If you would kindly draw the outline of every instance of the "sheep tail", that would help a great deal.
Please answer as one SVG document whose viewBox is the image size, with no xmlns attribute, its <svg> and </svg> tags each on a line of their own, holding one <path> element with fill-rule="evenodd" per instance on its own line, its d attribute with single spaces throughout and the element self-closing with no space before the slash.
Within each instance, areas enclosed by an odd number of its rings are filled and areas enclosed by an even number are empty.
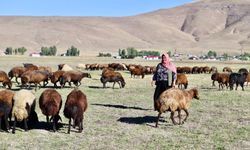
<svg viewBox="0 0 250 150">
<path fill-rule="evenodd" d="M 28 117 L 28 113 L 27 110 L 26 110 L 22 108 L 18 108 L 14 107 L 13 110 L 12 116 L 16 117 L 17 121 L 21 121 Z"/>
</svg>

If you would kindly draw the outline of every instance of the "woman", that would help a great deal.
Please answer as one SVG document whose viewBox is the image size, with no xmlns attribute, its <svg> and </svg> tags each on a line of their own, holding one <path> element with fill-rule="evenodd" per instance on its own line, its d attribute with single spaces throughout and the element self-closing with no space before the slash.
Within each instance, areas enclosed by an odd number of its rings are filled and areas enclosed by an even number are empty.
<svg viewBox="0 0 250 150">
<path fill-rule="evenodd" d="M 177 73 L 176 68 L 176 66 L 172 63 L 170 61 L 169 55 L 167 54 L 163 54 L 162 57 L 162 62 L 157 65 L 155 75 L 154 73 L 153 78 L 151 84 L 153 86 L 154 82 L 156 86 L 154 96 L 154 108 L 156 111 L 156 107 L 155 103 L 156 101 L 159 97 L 161 93 L 168 89 L 172 87 L 174 87 Z"/>
</svg>

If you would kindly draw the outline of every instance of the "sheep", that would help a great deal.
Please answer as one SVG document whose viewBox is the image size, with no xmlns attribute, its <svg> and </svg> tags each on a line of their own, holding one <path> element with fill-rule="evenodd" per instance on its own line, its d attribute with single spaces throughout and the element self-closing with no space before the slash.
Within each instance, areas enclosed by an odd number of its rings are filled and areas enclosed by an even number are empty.
<svg viewBox="0 0 250 150">
<path fill-rule="evenodd" d="M 214 73 L 218 72 L 217 69 L 218 71 L 217 67 L 213 66 L 212 66 L 209 72 L 210 73 Z"/>
<path fill-rule="evenodd" d="M 20 78 L 22 74 L 26 71 L 28 70 L 24 67 L 19 66 L 15 66 L 17 67 L 13 67 L 9 72 L 8 75 L 10 78 L 11 81 L 14 76 L 15 78 L 15 80 L 17 84 L 21 84 L 18 82 L 18 78 Z"/>
<path fill-rule="evenodd" d="M 24 67 L 28 70 L 31 71 L 38 70 L 38 66 L 28 63 L 23 63 Z"/>
<path fill-rule="evenodd" d="M 231 73 L 229 77 L 229 82 L 230 90 L 234 90 L 233 89 L 234 84 L 236 84 L 236 86 L 235 90 L 237 90 L 239 83 L 242 88 L 242 91 L 244 91 L 244 83 L 246 80 L 248 73 L 241 73 L 243 74 L 237 73 Z"/>
<path fill-rule="evenodd" d="M 198 99 L 199 99 L 198 90 L 196 89 L 192 89 L 187 91 L 178 89 L 179 88 L 172 88 L 163 92 L 160 96 L 156 101 L 156 110 L 159 112 L 155 126 L 156 127 L 158 127 L 158 122 L 161 114 L 167 111 L 171 111 L 171 119 L 174 125 L 178 124 L 177 123 L 174 119 L 174 115 L 175 111 L 178 111 L 179 123 L 179 124 L 184 123 L 189 115 L 188 109 L 190 105 L 190 103 L 193 98 Z M 186 114 L 186 116 L 182 122 L 181 121 L 181 110 L 184 110 Z"/>
<path fill-rule="evenodd" d="M 219 73 L 216 72 L 212 74 L 211 77 L 212 82 L 212 86 L 215 86 L 215 81 L 219 80 L 218 79 Z"/>
<path fill-rule="evenodd" d="M 34 94 L 30 91 L 22 89 L 22 90 L 16 92 L 13 97 L 14 101 L 14 103 L 12 113 L 12 117 L 14 117 L 14 120 L 12 133 L 15 133 L 16 126 L 16 122 L 19 121 L 24 121 L 24 127 L 26 132 L 28 130 L 27 119 L 30 123 L 34 123 L 38 122 L 38 118 L 36 112 L 35 113 L 36 98 Z"/>
<path fill-rule="evenodd" d="M 75 71 L 69 71 L 65 72 L 62 76 L 60 80 L 61 88 L 64 87 L 66 82 L 68 82 L 71 87 L 71 82 L 72 82 L 76 85 L 74 86 L 80 86 L 81 84 L 81 82 L 82 78 L 86 77 L 91 78 L 91 75 L 88 73 L 79 72 Z M 78 84 L 79 82 L 79 85 Z"/>
<path fill-rule="evenodd" d="M 41 86 L 40 82 L 44 81 L 43 82 L 43 86 L 45 87 L 48 83 L 48 81 L 51 75 L 49 72 L 45 71 L 33 70 L 35 71 L 28 71 L 24 73 L 21 77 L 22 87 L 25 85 L 27 85 L 28 82 L 29 84 L 29 88 L 30 86 L 30 84 L 33 83 L 35 84 L 35 90 L 37 90 L 37 85 L 39 84 L 41 88 Z"/>
<path fill-rule="evenodd" d="M 184 85 L 184 88 L 187 89 L 188 83 L 187 76 L 184 74 L 177 74 L 177 76 L 176 83 L 174 84 L 178 85 L 178 88 L 182 88 L 182 85 Z"/>
<path fill-rule="evenodd" d="M 222 89 L 223 89 L 223 85 L 227 85 L 226 86 L 228 89 L 229 78 L 230 74 L 228 73 L 219 73 L 218 78 L 217 76 L 217 80 L 219 84 L 219 90 Z"/>
<path fill-rule="evenodd" d="M 246 80 L 247 84 L 248 87 L 248 83 L 250 82 L 250 73 L 248 73 L 247 76 Z"/>
<path fill-rule="evenodd" d="M 6 88 L 7 85 L 10 90 L 12 86 L 12 83 L 8 76 L 4 71 L 0 71 L 0 82 L 2 82 L 3 86 Z"/>
<path fill-rule="evenodd" d="M 87 98 L 86 96 L 82 91 L 74 89 L 74 90 L 71 91 L 67 97 L 67 99 L 65 103 L 64 111 L 63 112 L 65 117 L 69 119 L 68 134 L 70 134 L 71 121 L 71 117 L 73 120 L 73 127 L 78 126 L 79 128 L 79 132 L 81 133 L 83 129 L 83 120 L 84 116 L 83 115 L 87 108 L 88 107 Z"/>
<path fill-rule="evenodd" d="M 240 68 L 238 72 L 238 73 L 243 74 L 244 73 L 248 73 L 248 70 L 245 68 Z"/>
<path fill-rule="evenodd" d="M 143 79 L 145 75 L 144 72 L 143 67 L 135 67 L 134 69 L 130 69 L 131 77 L 131 79 L 133 75 L 135 79 L 135 75 L 140 76 L 141 74 L 142 78 Z"/>
<path fill-rule="evenodd" d="M 124 88 L 126 83 L 125 83 L 124 79 L 121 74 L 122 73 L 112 71 L 110 70 L 106 70 L 102 75 L 100 79 L 100 80 L 103 84 L 103 88 L 107 87 L 106 86 L 106 83 L 109 82 L 114 82 L 113 84 L 113 88 L 114 90 L 114 86 L 116 82 L 118 83 L 120 88 Z"/>
<path fill-rule="evenodd" d="M 53 72 L 51 76 L 51 81 L 54 85 L 55 89 L 57 86 L 57 82 L 59 82 L 61 78 L 65 72 L 66 71 L 59 70 L 54 72 Z"/>
<path fill-rule="evenodd" d="M 11 112 L 13 104 L 13 100 L 14 92 L 13 92 L 9 90 L 4 90 L 0 91 L 0 130 L 1 128 L 1 122 L 3 117 L 7 131 L 8 132 L 9 132 L 8 130 L 10 129 L 8 121 L 8 118 L 9 116 L 11 120 Z"/>
<path fill-rule="evenodd" d="M 227 72 L 232 73 L 233 72 L 231 68 L 229 67 L 224 67 L 223 70 L 223 72 Z"/>
<path fill-rule="evenodd" d="M 62 104 L 62 100 L 61 96 L 56 90 L 52 89 L 46 89 L 41 95 L 39 99 L 39 106 L 42 112 L 46 117 L 47 123 L 49 123 L 51 119 L 52 121 L 53 119 L 53 130 L 55 133 L 56 129 L 56 126 L 59 120 L 61 120 L 61 117 L 59 116 L 59 112 L 61 108 Z M 50 120 L 49 121 L 49 116 L 52 116 Z"/>
<path fill-rule="evenodd" d="M 58 70 L 67 71 L 73 71 L 74 69 L 68 65 L 66 64 L 59 64 L 58 66 Z"/>
</svg>

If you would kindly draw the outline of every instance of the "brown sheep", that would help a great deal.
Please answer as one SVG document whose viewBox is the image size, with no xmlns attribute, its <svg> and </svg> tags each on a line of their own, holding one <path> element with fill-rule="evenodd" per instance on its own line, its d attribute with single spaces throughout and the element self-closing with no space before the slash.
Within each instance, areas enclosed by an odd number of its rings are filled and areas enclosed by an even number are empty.
<svg viewBox="0 0 250 150">
<path fill-rule="evenodd" d="M 10 90 L 12 86 L 12 83 L 8 76 L 4 71 L 0 71 L 0 82 L 2 82 L 3 86 L 6 88 L 7 85 Z"/>
<path fill-rule="evenodd" d="M 39 99 L 39 106 L 42 112 L 46 117 L 47 123 L 49 123 L 52 119 L 53 121 L 53 129 L 54 133 L 56 131 L 56 127 L 59 120 L 61 120 L 61 117 L 59 116 L 59 112 L 61 108 L 62 104 L 62 100 L 61 96 L 56 90 L 52 89 L 46 89 L 41 95 Z M 49 116 L 51 116 L 51 118 L 49 121 Z"/>
<path fill-rule="evenodd" d="M 66 71 L 59 70 L 54 72 L 53 72 L 51 76 L 51 82 L 53 83 L 55 88 L 58 87 L 57 84 L 57 82 L 59 82 L 61 78 L 65 72 Z"/>
<path fill-rule="evenodd" d="M 248 87 L 248 83 L 250 82 L 250 74 L 249 72 L 246 79 L 247 85 Z"/>
<path fill-rule="evenodd" d="M 211 76 L 212 84 L 212 86 L 215 86 L 215 81 L 219 81 L 218 80 L 219 73 L 215 72 L 217 73 L 213 73 Z"/>
<path fill-rule="evenodd" d="M 48 66 L 40 66 L 39 65 L 38 70 L 42 71 L 46 71 L 50 73 L 52 73 L 52 68 Z"/>
<path fill-rule="evenodd" d="M 219 90 L 222 89 L 223 89 L 223 85 L 225 85 L 228 89 L 229 83 L 229 78 L 230 74 L 228 73 L 219 73 L 217 80 L 219 84 Z"/>
<path fill-rule="evenodd" d="M 26 69 L 30 71 L 38 70 L 38 66 L 28 63 L 25 63 L 23 64 Z"/>
<path fill-rule="evenodd" d="M 8 130 L 10 129 L 8 119 L 9 116 L 11 120 L 11 112 L 13 105 L 13 100 L 14 92 L 13 92 L 9 90 L 3 90 L 1 91 L 0 92 L 0 131 L 1 129 L 1 122 L 3 118 L 4 120 L 7 131 L 8 132 L 9 132 Z"/>
<path fill-rule="evenodd" d="M 210 73 L 214 73 L 218 72 L 217 67 L 212 66 L 209 72 Z"/>
<path fill-rule="evenodd" d="M 177 87 L 182 89 L 182 84 L 186 90 L 187 89 L 188 83 L 187 76 L 184 74 L 177 74 L 176 85 L 177 85 L 179 86 Z"/>
<path fill-rule="evenodd" d="M 199 99 L 198 92 L 198 90 L 196 89 L 192 89 L 187 91 L 178 89 L 176 88 L 172 88 L 165 91 L 161 94 L 159 98 L 156 102 L 157 110 L 159 112 L 156 123 L 155 127 L 158 127 L 158 122 L 161 115 L 163 113 L 167 111 L 171 111 L 171 119 L 174 125 L 178 123 L 174 120 L 174 115 L 175 111 L 178 111 L 179 124 L 180 124 L 184 123 L 189 115 L 188 109 L 190 105 L 190 103 L 193 98 L 198 99 Z M 186 114 L 186 116 L 182 122 L 181 119 L 181 110 L 184 110 Z"/>
<path fill-rule="evenodd" d="M 89 73 L 85 73 L 76 71 L 66 71 L 62 76 L 60 80 L 61 87 L 64 87 L 66 82 L 68 82 L 71 87 L 71 83 L 72 81 L 75 85 L 76 86 L 80 86 L 81 84 L 81 82 L 82 78 L 86 77 L 91 78 L 91 75 Z"/>
<path fill-rule="evenodd" d="M 14 67 L 9 71 L 8 75 L 10 78 L 11 81 L 13 77 L 14 78 L 15 76 L 15 80 L 17 84 L 21 84 L 18 82 L 18 78 L 21 78 L 21 75 L 26 71 L 28 70 L 24 67 L 18 66 L 15 67 Z"/>
<path fill-rule="evenodd" d="M 227 72 L 232 73 L 233 72 L 231 68 L 229 67 L 224 67 L 223 70 L 223 72 Z"/>
<path fill-rule="evenodd" d="M 131 77 L 131 79 L 133 75 L 135 79 L 135 75 L 138 76 L 142 76 L 142 80 L 143 79 L 145 75 L 144 72 L 143 68 L 137 67 L 133 68 L 135 69 L 130 69 Z"/>
<path fill-rule="evenodd" d="M 44 88 L 48 83 L 48 81 L 51 75 L 46 71 L 42 71 L 36 70 L 34 71 L 28 71 L 24 73 L 21 77 L 22 87 L 27 86 L 28 83 L 29 85 L 29 89 L 30 87 L 30 86 L 33 82 L 35 85 L 35 90 L 37 90 L 37 87 L 38 83 L 41 88 L 41 86 L 40 82 L 44 82 L 43 83 Z"/>
<path fill-rule="evenodd" d="M 63 112 L 65 117 L 69 119 L 68 134 L 70 134 L 71 120 L 72 117 L 73 121 L 73 127 L 78 126 L 79 128 L 79 132 L 81 133 L 83 129 L 83 123 L 84 113 L 86 110 L 88 106 L 87 99 L 86 95 L 81 91 L 79 90 L 74 89 L 74 90 L 70 92 L 65 103 L 64 111 Z"/>
<path fill-rule="evenodd" d="M 211 68 L 207 66 L 206 66 L 202 68 L 204 74 L 205 73 L 210 73 Z"/>
<path fill-rule="evenodd" d="M 112 71 L 110 70 L 105 70 L 100 79 L 103 84 L 103 88 L 106 88 L 106 83 L 109 82 L 114 82 L 113 84 L 113 88 L 114 90 L 114 86 L 116 82 L 118 83 L 120 88 L 124 88 L 125 84 L 126 84 L 123 77 L 122 77 L 121 73 Z"/>
</svg>

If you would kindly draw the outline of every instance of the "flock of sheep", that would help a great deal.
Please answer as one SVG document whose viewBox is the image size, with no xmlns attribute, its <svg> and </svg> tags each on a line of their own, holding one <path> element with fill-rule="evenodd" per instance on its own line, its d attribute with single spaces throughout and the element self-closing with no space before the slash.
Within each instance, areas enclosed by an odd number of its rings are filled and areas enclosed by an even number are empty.
<svg viewBox="0 0 250 150">
<path fill-rule="evenodd" d="M 24 64 L 23 67 L 18 66 L 11 69 L 8 74 L 3 71 L 0 71 L 0 82 L 2 82 L 3 86 L 11 89 L 12 85 L 12 78 L 15 78 L 17 84 L 20 84 L 17 78 L 21 78 L 21 88 L 28 87 L 32 84 L 35 84 L 35 90 L 43 81 L 43 87 L 48 84 L 49 80 L 53 83 L 55 88 L 59 86 L 57 84 L 59 81 L 61 89 L 67 82 L 70 87 L 72 82 L 77 87 L 81 85 L 82 78 L 86 77 L 91 78 L 91 74 L 73 70 L 70 66 L 63 64 L 58 64 L 58 71 L 52 72 L 50 67 L 44 67 L 31 64 Z M 0 91 L 0 122 L 4 120 L 7 131 L 10 129 L 8 119 L 14 118 L 12 132 L 15 133 L 16 122 L 23 121 L 26 132 L 28 128 L 28 124 L 36 123 L 39 120 L 35 111 L 36 98 L 31 91 L 24 89 L 14 92 L 8 89 Z M 171 111 L 171 117 L 173 124 L 183 124 L 189 115 L 188 110 L 192 98 L 199 99 L 198 89 L 183 90 L 176 88 L 172 88 L 162 93 L 156 103 L 156 110 L 159 112 L 155 127 L 156 125 L 157 128 L 159 119 L 161 114 L 167 111 Z M 234 84 L 241 84 L 243 91 L 244 82 L 249 80 L 248 70 L 243 68 L 239 70 L 239 73 L 218 73 L 215 67 L 194 67 L 177 67 L 177 79 L 176 83 L 180 89 L 183 84 L 185 89 L 188 87 L 188 80 L 186 74 L 191 73 L 195 74 L 198 73 L 213 73 L 211 77 L 213 81 L 213 85 L 216 80 L 219 84 L 219 88 L 225 85 L 230 86 L 231 90 Z M 117 63 L 114 63 L 105 65 L 97 64 L 85 64 L 85 70 L 97 70 L 102 69 L 102 72 L 100 80 L 105 88 L 107 82 L 113 82 L 113 89 L 116 82 L 118 83 L 120 88 L 124 88 L 126 83 L 121 73 L 115 70 L 129 70 L 132 78 L 134 76 L 142 76 L 143 79 L 146 74 L 153 74 L 156 68 L 151 66 L 131 65 L 133 64 L 128 65 Z M 71 119 L 73 119 L 73 127 L 78 126 L 80 133 L 83 129 L 83 115 L 87 108 L 87 101 L 86 96 L 81 90 L 74 89 L 68 94 L 63 113 L 65 117 L 69 119 L 68 133 L 70 133 Z M 56 131 L 58 121 L 62 118 L 58 115 L 62 105 L 62 99 L 60 94 L 54 89 L 45 89 L 39 99 L 39 106 L 42 112 L 46 117 L 47 123 L 52 121 L 53 127 L 53 131 Z M 186 118 L 182 121 L 181 114 L 180 116 L 181 110 L 184 110 L 186 114 Z M 179 123 L 174 120 L 174 114 L 176 110 L 178 113 Z M 230 68 L 224 68 L 223 71 L 230 72 Z M 0 130 L 1 128 L 1 122 L 0 124 Z"/>
</svg>

